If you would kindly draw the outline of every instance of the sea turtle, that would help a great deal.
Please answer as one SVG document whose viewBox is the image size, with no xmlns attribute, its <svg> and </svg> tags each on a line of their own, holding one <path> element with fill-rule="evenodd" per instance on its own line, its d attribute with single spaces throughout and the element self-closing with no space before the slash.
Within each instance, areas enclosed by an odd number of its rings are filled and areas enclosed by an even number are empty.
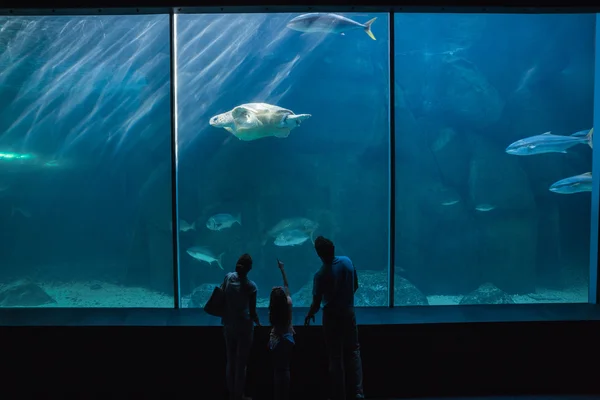
<svg viewBox="0 0 600 400">
<path fill-rule="evenodd" d="M 212 117 L 209 122 L 212 127 L 223 128 L 241 140 L 246 141 L 250 141 L 272 136 L 280 138 L 287 138 L 291 130 L 299 126 L 301 122 L 311 117 L 311 114 L 302 114 L 296 115 L 290 110 L 277 106 L 264 103 L 248 103 L 236 107 L 229 111 Z"/>
</svg>

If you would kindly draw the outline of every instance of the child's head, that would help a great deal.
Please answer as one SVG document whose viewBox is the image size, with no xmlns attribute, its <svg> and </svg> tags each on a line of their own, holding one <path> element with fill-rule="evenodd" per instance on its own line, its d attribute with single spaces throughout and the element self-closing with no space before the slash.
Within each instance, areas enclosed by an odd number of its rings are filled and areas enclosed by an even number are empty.
<svg viewBox="0 0 600 400">
<path fill-rule="evenodd" d="M 286 327 L 291 324 L 290 317 L 287 295 L 283 287 L 274 287 L 271 292 L 270 296 L 269 313 L 269 320 L 271 325 L 277 327 Z"/>
</svg>

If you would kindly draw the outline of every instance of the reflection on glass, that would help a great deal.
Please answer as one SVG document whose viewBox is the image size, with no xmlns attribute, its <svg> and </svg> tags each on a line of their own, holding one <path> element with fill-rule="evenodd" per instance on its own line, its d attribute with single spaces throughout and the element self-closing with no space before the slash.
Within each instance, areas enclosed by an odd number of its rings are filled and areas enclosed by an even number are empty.
<svg viewBox="0 0 600 400">
<path fill-rule="evenodd" d="M 593 119 L 594 43 L 594 15 L 430 15 L 396 15 L 395 25 L 397 213 L 395 305 L 412 305 L 540 303 L 588 302 L 590 211 L 591 131 Z"/>
<path fill-rule="evenodd" d="M 295 14 L 180 15 L 176 17 L 179 174 L 180 256 L 182 307 L 202 307 L 216 284 L 221 284 L 225 272 L 233 271 L 238 257 L 247 252 L 254 258 L 254 266 L 248 277 L 258 284 L 259 306 L 266 307 L 271 287 L 281 285 L 277 257 L 285 263 L 295 306 L 308 306 L 312 299 L 312 277 L 321 266 L 311 241 L 321 234 L 333 240 L 338 254 L 351 257 L 358 271 L 361 284 L 356 300 L 357 306 L 383 306 L 387 304 L 388 208 L 388 29 L 388 14 L 333 14 L 317 20 Z"/>
<path fill-rule="evenodd" d="M 170 177 L 169 22 L 167 15 L 152 16 L 52 17 L 0 17 L 0 160 L 0 252 L 2 259 L 0 270 L 0 307 L 173 307 Z"/>
</svg>

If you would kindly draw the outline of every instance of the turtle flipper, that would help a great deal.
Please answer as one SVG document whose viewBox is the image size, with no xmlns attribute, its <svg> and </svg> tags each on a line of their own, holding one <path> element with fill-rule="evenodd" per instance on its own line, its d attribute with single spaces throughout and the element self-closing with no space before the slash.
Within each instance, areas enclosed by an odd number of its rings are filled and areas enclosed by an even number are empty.
<svg viewBox="0 0 600 400">
<path fill-rule="evenodd" d="M 284 128 L 282 129 L 278 129 L 274 134 L 275 137 L 280 138 L 287 138 L 289 135 L 291 130 L 288 128 Z"/>
<path fill-rule="evenodd" d="M 311 117 L 311 114 L 299 114 L 295 115 L 288 115 L 286 119 L 283 121 L 284 125 L 290 128 L 293 128 L 298 126 L 302 123 L 301 122 Z"/>
</svg>

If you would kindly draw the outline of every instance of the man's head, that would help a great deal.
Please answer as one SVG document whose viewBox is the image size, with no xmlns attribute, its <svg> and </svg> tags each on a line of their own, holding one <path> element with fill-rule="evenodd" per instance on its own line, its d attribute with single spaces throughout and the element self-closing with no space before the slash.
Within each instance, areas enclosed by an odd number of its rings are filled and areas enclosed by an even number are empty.
<svg viewBox="0 0 600 400">
<path fill-rule="evenodd" d="M 245 253 L 239 258 L 236 264 L 236 272 L 240 275 L 245 277 L 252 268 L 252 264 L 253 262 L 251 257 L 249 254 Z"/>
<path fill-rule="evenodd" d="M 321 258 L 324 263 L 328 264 L 332 264 L 335 254 L 335 247 L 332 241 L 322 236 L 316 238 L 314 245 L 317 255 Z"/>
</svg>

